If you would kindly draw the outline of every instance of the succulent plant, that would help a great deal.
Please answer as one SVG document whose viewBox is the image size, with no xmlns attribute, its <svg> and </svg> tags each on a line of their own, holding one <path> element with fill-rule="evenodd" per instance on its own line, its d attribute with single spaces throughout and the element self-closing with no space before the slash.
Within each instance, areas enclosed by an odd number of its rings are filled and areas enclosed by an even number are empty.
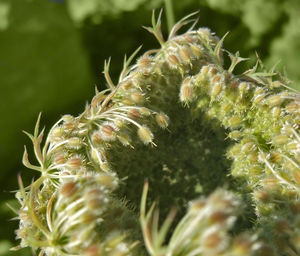
<svg viewBox="0 0 300 256">
<path fill-rule="evenodd" d="M 40 172 L 40 177 L 25 188 L 19 177 L 20 190 L 15 194 L 21 206 L 17 212 L 20 223 L 16 238 L 21 240 L 20 247 L 30 246 L 41 255 L 58 256 L 83 255 L 87 256 L 106 255 L 179 255 L 193 256 L 198 255 L 298 255 L 300 251 L 300 203 L 299 199 L 300 177 L 299 93 L 289 87 L 286 78 L 274 70 L 266 70 L 259 59 L 254 67 L 241 74 L 234 74 L 235 66 L 245 59 L 222 48 L 225 35 L 221 40 L 207 28 L 195 29 L 196 21 L 184 34 L 177 34 L 183 26 L 193 21 L 194 12 L 176 23 L 165 40 L 161 30 L 161 12 L 157 20 L 153 12 L 152 27 L 145 28 L 154 35 L 162 48 L 145 52 L 134 65 L 130 64 L 140 49 L 124 60 L 124 66 L 117 83 L 113 82 L 109 74 L 110 60 L 105 63 L 104 74 L 109 88 L 96 94 L 82 114 L 76 117 L 65 115 L 51 128 L 43 143 L 44 129 L 39 131 L 40 115 L 33 134 L 27 134 L 32 141 L 37 164 L 31 164 L 25 147 L 23 162 L 26 167 Z M 154 203 L 147 212 L 147 197 L 160 199 L 158 205 L 165 220 L 160 222 L 158 209 Z M 226 69 L 223 64 L 224 53 L 230 57 L 231 65 Z M 179 216 L 175 218 L 175 209 L 168 212 L 172 204 L 176 206 Z M 145 180 L 144 189 L 140 200 L 143 185 Z"/>
</svg>

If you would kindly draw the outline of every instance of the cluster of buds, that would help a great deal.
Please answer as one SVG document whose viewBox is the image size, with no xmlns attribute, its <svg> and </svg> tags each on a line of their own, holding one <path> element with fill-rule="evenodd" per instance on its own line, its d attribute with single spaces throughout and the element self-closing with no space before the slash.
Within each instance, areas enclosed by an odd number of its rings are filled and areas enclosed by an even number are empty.
<svg viewBox="0 0 300 256">
<path fill-rule="evenodd" d="M 161 22 L 153 20 L 153 27 L 148 29 L 158 40 L 163 49 L 146 52 L 133 66 L 129 66 L 139 49 L 125 61 L 117 85 L 113 83 L 109 73 L 110 61 L 105 62 L 104 73 L 109 89 L 97 93 L 82 114 L 77 117 L 65 115 L 51 128 L 43 147 L 41 147 L 44 131 L 39 132 L 39 118 L 33 135 L 27 134 L 32 141 L 38 166 L 29 161 L 26 147 L 22 162 L 29 168 L 40 172 L 41 176 L 25 189 L 20 178 L 20 190 L 16 195 L 21 205 L 18 212 L 20 223 L 17 236 L 21 241 L 20 247 L 30 246 L 39 251 L 40 255 L 59 256 L 139 255 L 139 251 L 134 253 L 135 244 L 127 228 L 111 219 L 115 212 L 121 211 L 127 224 L 135 215 L 112 193 L 120 183 L 117 173 L 122 173 L 121 161 L 112 163 L 113 156 L 118 154 L 120 147 L 127 166 L 126 150 L 133 150 L 136 144 L 154 145 L 155 126 L 176 133 L 182 118 L 176 116 L 176 111 L 184 105 L 195 116 L 204 118 L 216 127 L 226 129 L 233 145 L 227 151 L 228 158 L 232 160 L 231 176 L 245 179 L 245 186 L 238 190 L 251 195 L 257 218 L 255 236 L 246 232 L 234 237 L 229 234 L 234 225 L 242 203 L 233 193 L 219 189 L 206 199 L 191 201 L 186 214 L 171 235 L 169 241 L 165 239 L 174 216 L 173 210 L 159 230 L 158 212 L 152 207 L 146 215 L 146 188 L 142 198 L 140 219 L 146 248 L 150 255 L 230 255 L 234 256 L 251 255 L 272 255 L 276 253 L 284 255 L 297 255 L 299 251 L 300 218 L 299 203 L 300 173 L 300 107 L 299 94 L 288 89 L 284 81 L 274 79 L 275 73 L 265 71 L 257 73 L 258 65 L 238 76 L 233 74 L 234 67 L 244 58 L 230 54 L 231 64 L 228 70 L 223 68 L 222 44 L 224 37 L 220 41 L 208 28 L 192 29 L 181 35 L 176 34 L 189 16 L 176 23 L 171 31 L 168 40 L 164 41 L 160 28 Z M 272 242 L 272 249 L 263 240 Z M 191 134 L 199 133 L 196 126 Z M 120 206 L 118 211 L 113 207 L 115 203 Z M 178 97 L 182 104 L 173 109 L 178 102 Z M 195 140 L 186 135 L 186 140 Z M 109 230 L 111 222 L 115 228 Z M 264 232 L 260 231 L 262 227 L 267 227 Z"/>
<path fill-rule="evenodd" d="M 256 241 L 258 237 L 244 233 L 232 239 L 228 232 L 232 228 L 240 212 L 241 202 L 234 194 L 222 189 L 217 190 L 207 198 L 203 198 L 190 202 L 187 213 L 185 215 L 177 225 L 166 246 L 163 243 L 167 235 L 167 231 L 174 217 L 172 210 L 159 231 L 157 226 L 158 214 L 154 209 L 154 204 L 146 214 L 146 200 L 148 188 L 148 184 L 146 182 L 141 207 L 141 215 L 140 219 L 146 245 L 148 251 L 150 255 L 206 255 L 210 256 L 219 255 L 229 255 L 236 256 L 257 255 L 262 246 L 260 242 Z"/>
</svg>

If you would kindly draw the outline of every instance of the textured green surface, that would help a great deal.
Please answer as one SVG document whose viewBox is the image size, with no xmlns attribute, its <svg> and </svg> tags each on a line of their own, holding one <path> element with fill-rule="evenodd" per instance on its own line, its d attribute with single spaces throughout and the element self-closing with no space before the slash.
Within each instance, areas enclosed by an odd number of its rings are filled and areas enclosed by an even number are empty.
<svg viewBox="0 0 300 256">
<path fill-rule="evenodd" d="M 71 1 L 7 1 L 1 0 L 0 5 L 0 125 L 0 147 L 1 171 L 0 175 L 1 193 L 1 205 L 5 198 L 12 198 L 11 193 L 5 192 L 16 188 L 16 173 L 25 169 L 20 165 L 23 147 L 28 142 L 22 130 L 31 131 L 37 115 L 42 110 L 44 118 L 42 123 L 48 127 L 64 113 L 78 114 L 83 108 L 85 101 L 92 97 L 94 83 L 100 88 L 104 87 L 101 71 L 105 57 L 113 56 L 112 74 L 115 81 L 120 69 L 123 54 L 132 52 L 139 44 L 144 43 L 144 50 L 158 46 L 151 37 L 141 29 L 141 25 L 148 25 L 152 8 L 162 7 L 162 1 L 130 1 L 130 5 L 122 1 Z M 202 1 L 189 0 L 174 4 L 176 18 L 181 17 L 192 11 L 200 9 L 200 25 L 210 27 L 220 35 L 230 32 L 225 42 L 226 49 L 233 51 L 239 50 L 243 57 L 253 56 L 256 50 L 269 67 L 281 59 L 280 66 L 285 67 L 289 78 L 294 81 L 291 85 L 299 88 L 300 81 L 299 70 L 300 49 L 299 14 L 300 3 L 296 0 L 280 1 L 247 0 L 239 1 L 210 0 Z M 1 207 L 2 222 L 1 239 L 10 239 L 14 238 L 12 222 L 7 220 L 14 216 Z M 22 173 L 30 179 L 33 173 L 28 171 Z M 141 192 L 141 184 L 136 188 Z M 189 163 L 189 157 L 195 159 L 192 155 L 186 158 Z M 4 242 L 3 249 L 9 244 Z M 140 193 L 136 194 L 138 200 Z M 172 136 L 166 139 L 172 140 Z"/>
</svg>

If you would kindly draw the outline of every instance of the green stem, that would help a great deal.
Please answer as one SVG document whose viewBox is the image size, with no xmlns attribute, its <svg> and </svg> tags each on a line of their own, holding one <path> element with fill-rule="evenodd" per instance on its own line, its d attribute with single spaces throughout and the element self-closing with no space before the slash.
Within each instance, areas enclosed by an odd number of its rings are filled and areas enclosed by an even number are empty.
<svg viewBox="0 0 300 256">
<path fill-rule="evenodd" d="M 172 0 L 165 0 L 166 16 L 167 17 L 168 31 L 170 32 L 175 23 L 174 9 L 173 8 Z"/>
</svg>

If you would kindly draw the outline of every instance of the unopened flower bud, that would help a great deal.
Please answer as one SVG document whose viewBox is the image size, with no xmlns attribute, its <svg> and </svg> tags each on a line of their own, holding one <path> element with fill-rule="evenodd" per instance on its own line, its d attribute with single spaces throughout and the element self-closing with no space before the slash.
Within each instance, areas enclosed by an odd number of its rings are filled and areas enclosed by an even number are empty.
<svg viewBox="0 0 300 256">
<path fill-rule="evenodd" d="M 71 182 L 66 183 L 62 185 L 61 190 L 61 194 L 66 197 L 70 197 L 71 196 L 77 191 L 77 187 L 75 183 L 71 181 Z"/>
<path fill-rule="evenodd" d="M 142 126 L 138 128 L 138 132 L 137 132 L 140 139 L 144 144 L 147 144 L 152 143 L 154 137 L 152 133 L 149 129 L 150 128 L 144 127 L 146 126 Z"/>
<path fill-rule="evenodd" d="M 115 140 L 116 136 L 116 132 L 117 128 L 114 123 L 106 122 L 102 124 L 99 129 L 99 134 L 104 141 L 110 141 Z"/>
<path fill-rule="evenodd" d="M 164 129 L 168 127 L 169 123 L 169 117 L 166 115 L 162 113 L 158 113 L 155 117 L 157 123 L 160 127 Z"/>
<path fill-rule="evenodd" d="M 67 167 L 73 170 L 80 169 L 82 167 L 83 163 L 81 158 L 77 157 L 69 159 L 66 163 Z"/>
<path fill-rule="evenodd" d="M 279 95 L 275 95 L 271 96 L 267 98 L 267 102 L 270 107 L 278 106 L 279 105 L 283 102 L 283 98 Z"/>
<path fill-rule="evenodd" d="M 143 102 L 143 94 L 140 92 L 137 91 L 130 94 L 130 99 L 135 103 L 139 103 Z"/>
<path fill-rule="evenodd" d="M 168 60 L 171 66 L 171 67 L 175 67 L 179 66 L 180 63 L 178 57 L 176 55 L 172 54 L 171 54 L 169 55 L 168 56 Z"/>
</svg>

